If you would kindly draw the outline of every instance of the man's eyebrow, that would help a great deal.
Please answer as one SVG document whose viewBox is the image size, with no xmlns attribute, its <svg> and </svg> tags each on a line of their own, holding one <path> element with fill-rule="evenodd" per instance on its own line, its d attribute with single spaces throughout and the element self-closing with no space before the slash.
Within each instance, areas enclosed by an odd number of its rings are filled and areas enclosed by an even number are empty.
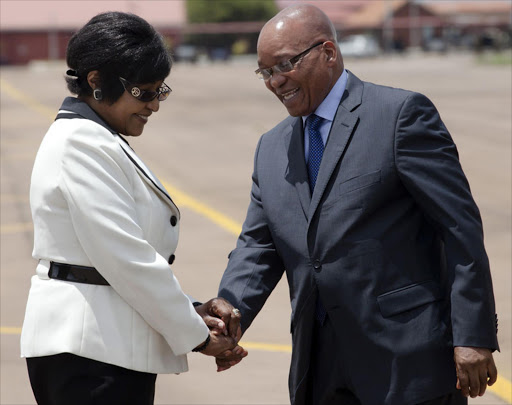
<svg viewBox="0 0 512 405">
<path fill-rule="evenodd" d="M 272 65 L 267 68 L 269 68 L 275 65 L 276 64 L 287 61 L 295 57 L 296 56 L 295 54 L 291 54 L 288 52 L 284 52 L 280 54 L 274 55 L 274 59 L 278 61 L 272 64 Z M 265 68 L 263 67 L 262 67 L 262 63 L 259 59 L 258 61 L 258 67 L 260 68 Z"/>
</svg>

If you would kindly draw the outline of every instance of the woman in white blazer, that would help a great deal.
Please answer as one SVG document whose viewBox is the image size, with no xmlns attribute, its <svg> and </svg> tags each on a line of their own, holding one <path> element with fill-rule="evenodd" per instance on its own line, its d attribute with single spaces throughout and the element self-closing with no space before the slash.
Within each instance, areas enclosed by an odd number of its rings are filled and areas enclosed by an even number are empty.
<svg viewBox="0 0 512 405">
<path fill-rule="evenodd" d="M 36 158 L 31 179 L 30 201 L 34 225 L 34 244 L 33 257 L 39 260 L 31 285 L 21 339 L 21 356 L 26 357 L 32 387 L 38 404 L 60 405 L 95 404 L 153 404 L 156 374 L 187 372 L 186 352 L 195 351 L 214 356 L 233 348 L 241 360 L 247 353 L 235 343 L 239 338 L 239 312 L 222 299 L 214 299 L 205 304 L 195 303 L 181 289 L 170 268 L 178 240 L 180 212 L 160 182 L 137 156 L 122 136 L 140 136 L 152 113 L 159 111 L 159 103 L 167 98 L 171 90 L 162 80 L 169 75 L 172 62 L 160 36 L 146 21 L 134 15 L 114 12 L 97 15 L 70 39 L 67 52 L 69 90 L 78 96 L 65 99 L 55 121 L 45 135 Z M 226 336 L 222 333 L 227 327 L 230 333 Z"/>
</svg>

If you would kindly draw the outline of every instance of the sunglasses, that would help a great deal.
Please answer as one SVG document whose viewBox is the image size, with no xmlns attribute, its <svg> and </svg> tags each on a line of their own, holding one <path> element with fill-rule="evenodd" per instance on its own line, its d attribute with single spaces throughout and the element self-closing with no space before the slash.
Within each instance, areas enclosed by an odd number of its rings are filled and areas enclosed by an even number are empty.
<svg viewBox="0 0 512 405">
<path fill-rule="evenodd" d="M 125 79 L 119 76 L 119 78 L 125 90 L 129 92 L 132 96 L 140 101 L 145 102 L 150 102 L 156 98 L 160 101 L 166 100 L 172 91 L 172 89 L 164 83 L 162 85 L 157 91 L 142 90 L 138 87 L 132 84 Z"/>
</svg>

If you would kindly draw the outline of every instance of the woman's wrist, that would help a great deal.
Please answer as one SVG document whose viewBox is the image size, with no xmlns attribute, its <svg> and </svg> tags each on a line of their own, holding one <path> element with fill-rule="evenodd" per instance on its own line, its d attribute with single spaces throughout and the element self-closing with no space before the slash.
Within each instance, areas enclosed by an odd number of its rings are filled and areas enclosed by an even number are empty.
<svg viewBox="0 0 512 405">
<path fill-rule="evenodd" d="M 210 335 L 209 333 L 205 341 L 204 342 L 193 349 L 192 348 L 192 352 L 201 352 L 205 350 L 209 344 L 211 339 Z"/>
</svg>

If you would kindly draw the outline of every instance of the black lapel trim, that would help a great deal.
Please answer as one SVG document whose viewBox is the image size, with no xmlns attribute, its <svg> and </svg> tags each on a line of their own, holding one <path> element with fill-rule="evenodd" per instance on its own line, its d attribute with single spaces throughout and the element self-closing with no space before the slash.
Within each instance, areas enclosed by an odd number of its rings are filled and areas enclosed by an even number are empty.
<svg viewBox="0 0 512 405">
<path fill-rule="evenodd" d="M 84 117 L 79 114 L 73 113 L 60 113 L 56 116 L 55 121 L 59 119 L 72 119 L 79 118 L 83 119 Z"/>
<path fill-rule="evenodd" d="M 112 129 L 111 127 L 84 102 L 74 97 L 66 97 L 60 109 L 68 112 L 59 112 L 57 115 L 55 120 L 62 119 L 88 119 L 102 126 L 112 133 L 116 135 L 133 150 L 126 139 L 117 132 Z M 179 209 L 168 193 L 157 185 L 150 176 L 146 174 L 146 172 L 122 146 L 121 148 L 131 161 L 139 170 L 155 187 L 159 191 L 168 198 L 180 213 Z"/>
<path fill-rule="evenodd" d="M 60 108 L 61 111 L 69 111 L 69 113 L 61 112 L 58 114 L 56 119 L 63 118 L 84 118 L 92 121 L 102 126 L 112 133 L 117 135 L 117 131 L 113 130 L 100 116 L 83 101 L 77 98 L 73 97 L 66 97 L 63 102 Z"/>
<path fill-rule="evenodd" d="M 151 182 L 155 187 L 157 189 L 171 201 L 181 215 L 181 214 L 178 207 L 174 202 L 170 196 L 166 191 L 161 189 L 153 180 L 151 177 L 145 174 L 145 171 L 133 158 L 124 148 L 121 148 L 123 151 L 136 167 L 143 173 L 145 177 L 151 181 Z M 123 137 L 119 136 L 121 139 L 129 145 L 128 143 Z"/>
</svg>

